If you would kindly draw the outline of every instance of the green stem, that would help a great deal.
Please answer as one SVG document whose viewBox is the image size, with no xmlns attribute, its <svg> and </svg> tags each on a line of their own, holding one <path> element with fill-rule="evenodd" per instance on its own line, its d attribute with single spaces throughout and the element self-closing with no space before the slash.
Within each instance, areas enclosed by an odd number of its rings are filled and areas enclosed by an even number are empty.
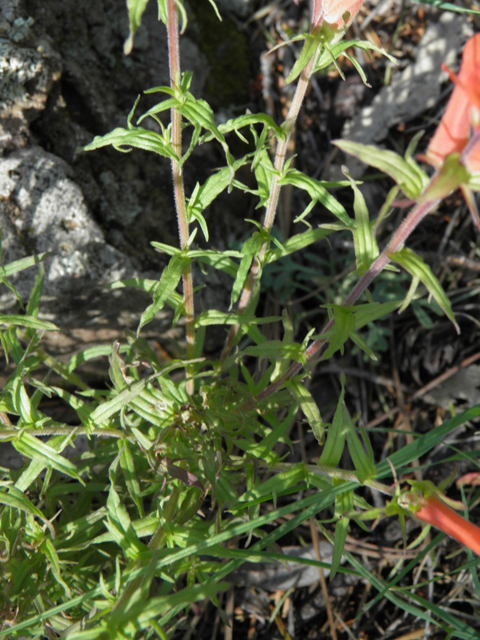
<svg viewBox="0 0 480 640">
<path fill-rule="evenodd" d="M 133 444 L 138 441 L 133 438 L 129 438 L 125 431 L 114 429 L 93 429 L 82 427 L 49 427 L 45 428 L 33 429 L 20 428 L 2 429 L 0 432 L 0 441 L 4 440 L 8 441 L 17 437 L 23 432 L 31 433 L 37 437 L 63 435 L 71 435 L 73 432 L 76 436 L 80 435 L 120 438 L 128 438 Z"/>
<path fill-rule="evenodd" d="M 181 249 L 186 252 L 190 233 L 184 187 L 183 174 L 180 164 L 180 160 L 182 156 L 182 115 L 173 108 L 171 112 L 172 126 L 172 143 L 178 158 L 172 158 L 172 170 L 174 186 L 174 190 Z M 169 68 L 171 87 L 176 90 L 180 89 L 181 79 L 179 35 L 178 14 L 175 0 L 168 0 L 168 36 Z M 186 324 L 187 359 L 192 360 L 195 356 L 195 344 L 193 279 L 191 265 L 183 273 L 183 288 Z M 187 393 L 191 396 L 194 392 L 194 366 L 187 366 Z"/>
<path fill-rule="evenodd" d="M 279 182 L 283 172 L 289 141 L 301 108 L 309 82 L 311 73 L 319 54 L 318 50 L 301 73 L 291 105 L 286 119 L 282 126 L 287 135 L 284 139 L 278 140 L 274 164 L 275 172 L 273 176 L 270 194 L 266 209 L 263 226 L 267 233 L 271 232 L 275 218 L 281 186 Z M 270 243 L 265 242 L 253 263 L 239 301 L 237 313 L 243 314 L 251 300 L 258 279 L 261 273 L 261 267 Z M 232 348 L 241 325 L 236 324 L 231 327 L 219 364 L 224 364 Z"/>
</svg>

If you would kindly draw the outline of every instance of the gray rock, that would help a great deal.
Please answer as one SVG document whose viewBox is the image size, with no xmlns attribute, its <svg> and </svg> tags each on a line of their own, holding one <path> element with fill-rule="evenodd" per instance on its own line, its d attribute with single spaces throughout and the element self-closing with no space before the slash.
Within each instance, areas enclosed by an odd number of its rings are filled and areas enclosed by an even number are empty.
<svg viewBox="0 0 480 640">
<path fill-rule="evenodd" d="M 429 24 L 416 52 L 415 61 L 393 77 L 392 83 L 381 90 L 370 105 L 364 108 L 351 120 L 345 125 L 342 138 L 365 144 L 378 143 L 385 139 L 390 128 L 401 122 L 409 122 L 437 104 L 442 87 L 442 80 L 447 77 L 440 67 L 443 62 L 455 68 L 457 56 L 466 41 L 472 34 L 472 27 L 464 15 L 451 12 L 443 12 L 437 22 Z M 349 156 L 346 162 L 354 178 L 359 178 L 365 170 L 365 165 L 358 160 Z"/>
<path fill-rule="evenodd" d="M 105 241 L 102 231 L 89 212 L 82 191 L 72 179 L 71 169 L 64 161 L 38 147 L 18 150 L 0 162 L 0 224 L 3 234 L 3 262 L 7 263 L 25 256 L 49 251 L 53 255 L 45 261 L 45 282 L 42 300 L 42 317 L 50 319 L 66 329 L 136 328 L 141 310 L 149 303 L 146 295 L 134 292 L 124 295 L 117 291 L 104 291 L 102 287 L 122 278 L 138 275 L 130 259 Z M 10 278 L 23 300 L 27 300 L 36 278 L 36 270 L 31 268 Z M 14 310 L 17 300 L 9 289 L 1 288 L 0 307 L 2 311 Z M 165 329 L 167 325 L 157 322 L 156 329 Z M 162 317 L 166 322 L 167 314 Z"/>
</svg>

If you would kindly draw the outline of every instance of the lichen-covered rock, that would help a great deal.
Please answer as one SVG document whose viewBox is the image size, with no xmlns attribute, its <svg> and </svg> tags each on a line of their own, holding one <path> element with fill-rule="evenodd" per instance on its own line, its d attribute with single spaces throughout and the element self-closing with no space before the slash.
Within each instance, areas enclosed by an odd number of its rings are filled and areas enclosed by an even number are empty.
<svg viewBox="0 0 480 640">
<path fill-rule="evenodd" d="M 64 353 L 83 343 L 120 337 L 126 327 L 136 328 L 141 313 L 152 299 L 134 290 L 105 291 L 102 286 L 120 278 L 137 276 L 159 278 L 168 259 L 151 248 L 152 239 L 178 247 L 178 231 L 174 208 L 170 164 L 166 158 L 136 150 L 125 155 L 109 148 L 82 154 L 78 149 L 118 126 L 126 126 L 127 117 L 138 95 L 151 87 L 169 84 L 166 27 L 158 22 L 155 1 L 148 4 L 130 56 L 124 56 L 123 46 L 129 30 L 125 0 L 0 0 L 0 101 L 2 105 L 0 136 L 0 225 L 3 237 L 3 263 L 47 250 L 53 254 L 45 263 L 46 275 L 41 309 L 43 316 L 59 324 L 70 339 L 56 345 Z M 228 4 L 225 22 L 219 24 L 208 2 L 208 25 L 227 30 L 228 53 L 218 54 L 217 38 L 210 37 L 190 7 L 190 25 L 181 40 L 182 69 L 193 70 L 192 93 L 201 98 L 209 76 L 225 78 L 225 72 L 211 74 L 212 64 L 226 63 L 236 51 L 240 74 L 231 69 L 236 89 L 248 80 L 248 61 L 244 34 L 240 34 L 227 15 L 242 15 L 248 0 Z M 212 145 L 203 145 L 185 168 L 186 192 L 191 193 L 197 181 L 203 182 L 223 160 Z M 22 298 L 27 299 L 37 275 L 33 268 L 13 278 Z M 157 336 L 168 328 L 169 309 L 146 328 L 146 333 Z M 4 286 L 0 290 L 0 311 L 15 310 L 16 299 Z M 142 95 L 138 109 L 138 116 L 161 98 L 161 94 Z M 227 218 L 224 214 L 210 232 L 223 242 L 228 235 L 222 231 Z M 230 89 L 221 99 L 233 99 Z M 222 94 L 216 86 L 215 99 Z"/>
<path fill-rule="evenodd" d="M 101 229 L 89 213 L 82 191 L 72 179 L 72 171 L 64 161 L 35 145 L 14 152 L 0 162 L 0 226 L 3 232 L 3 261 L 7 263 L 25 256 L 47 252 L 52 254 L 45 262 L 45 281 L 42 306 L 42 316 L 53 320 L 66 329 L 103 327 L 136 329 L 140 311 L 148 302 L 147 296 L 131 293 L 121 296 L 119 291 L 107 291 L 101 287 L 122 278 L 137 275 L 130 259 L 106 242 Z M 27 299 L 36 277 L 36 270 L 32 268 L 21 272 L 11 279 L 22 299 Z M 3 289 L 0 298 L 0 305 L 3 311 L 13 308 L 17 302 L 11 290 Z M 157 330 L 167 328 L 157 323 Z"/>
<path fill-rule="evenodd" d="M 30 17 L 26 19 L 19 16 L 15 18 L 11 24 L 5 19 L 0 21 L 0 149 L 8 149 L 24 146 L 28 139 L 28 126 L 46 106 L 48 95 L 54 83 L 59 80 L 61 73 L 61 56 L 54 50 L 47 36 L 36 39 L 33 46 L 31 28 L 35 21 Z"/>
</svg>

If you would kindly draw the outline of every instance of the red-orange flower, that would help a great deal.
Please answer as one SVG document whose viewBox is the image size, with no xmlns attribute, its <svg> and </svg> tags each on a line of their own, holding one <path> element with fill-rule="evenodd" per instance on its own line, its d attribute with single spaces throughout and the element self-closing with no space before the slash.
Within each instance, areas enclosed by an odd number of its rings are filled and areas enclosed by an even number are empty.
<svg viewBox="0 0 480 640">
<path fill-rule="evenodd" d="M 429 145 L 425 159 L 436 167 L 441 167 L 447 156 L 454 153 L 461 153 L 461 161 L 470 173 L 480 173 L 480 32 L 468 40 L 464 50 L 461 68 L 458 76 L 449 69 L 445 67 L 455 85 L 453 92 L 444 115 L 436 132 Z"/>
<path fill-rule="evenodd" d="M 480 556 L 480 527 L 466 520 L 449 507 L 436 494 L 431 494 L 423 499 L 419 510 L 414 513 L 416 518 L 437 528 L 471 549 Z"/>
<path fill-rule="evenodd" d="M 313 17 L 312 21 L 314 28 L 324 23 L 335 26 L 339 29 L 344 29 L 353 21 L 359 10 L 365 0 L 314 0 Z"/>
<path fill-rule="evenodd" d="M 423 159 L 440 170 L 422 196 L 424 200 L 430 198 L 444 197 L 453 190 L 460 188 L 463 194 L 475 224 L 480 232 L 480 220 L 473 193 L 480 190 L 480 42 L 480 32 L 468 40 L 464 50 L 461 68 L 458 76 L 447 67 L 444 68 L 456 84 L 444 115 Z"/>
</svg>

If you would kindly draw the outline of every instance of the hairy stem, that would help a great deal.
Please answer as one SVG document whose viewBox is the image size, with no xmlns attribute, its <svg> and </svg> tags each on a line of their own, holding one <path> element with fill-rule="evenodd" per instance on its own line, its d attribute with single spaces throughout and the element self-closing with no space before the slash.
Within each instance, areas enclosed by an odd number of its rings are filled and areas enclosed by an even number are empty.
<svg viewBox="0 0 480 640">
<path fill-rule="evenodd" d="M 175 201 L 178 223 L 181 248 L 184 252 L 188 248 L 189 230 L 189 223 L 185 198 L 183 175 L 179 161 L 182 156 L 182 115 L 173 108 L 171 112 L 172 126 L 172 143 L 178 158 L 172 158 L 172 167 Z M 175 0 L 168 0 L 168 41 L 170 81 L 172 89 L 179 89 L 181 80 L 178 14 Z M 189 265 L 183 275 L 183 287 L 186 323 L 187 359 L 194 359 L 195 353 L 194 302 L 192 269 Z M 193 366 L 189 366 L 187 370 L 187 394 L 192 395 L 194 391 Z"/>
<path fill-rule="evenodd" d="M 358 282 L 345 300 L 343 306 L 353 305 L 376 277 L 380 274 L 390 261 L 390 256 L 399 250 L 410 235 L 427 214 L 437 206 L 441 199 L 419 203 L 412 209 L 396 231 L 382 252 Z M 253 397 L 240 408 L 242 412 L 250 410 L 260 402 L 269 397 L 281 388 L 283 384 L 298 374 L 303 367 L 301 363 L 295 361 L 283 375 L 270 385 L 255 398 Z M 305 352 L 307 363 L 319 353 L 329 338 L 325 335 L 335 326 L 335 320 L 333 316 L 321 331 L 321 337 L 311 343 Z"/>
<path fill-rule="evenodd" d="M 133 443 L 138 442 L 133 437 L 129 437 L 123 430 L 104 428 L 92 429 L 84 427 L 70 427 L 49 427 L 34 429 L 22 429 L 18 428 L 2 429 L 0 432 L 0 442 L 4 440 L 7 441 L 15 439 L 23 432 L 30 433 L 36 437 L 41 437 L 61 435 L 70 435 L 73 433 L 75 437 L 79 435 L 96 436 L 118 438 L 126 438 Z"/>
<path fill-rule="evenodd" d="M 278 141 L 274 163 L 275 172 L 273 176 L 270 194 L 266 209 L 263 226 L 266 231 L 270 234 L 275 218 L 281 186 L 279 182 L 284 167 L 289 141 L 301 108 L 308 85 L 311 73 L 317 59 L 318 51 L 311 59 L 301 74 L 296 89 L 286 120 L 283 124 L 283 128 L 287 135 L 284 139 Z M 237 313 L 243 314 L 251 300 L 257 281 L 261 274 L 261 267 L 270 243 L 265 242 L 253 263 L 239 301 Z M 221 365 L 225 362 L 232 348 L 241 325 L 236 324 L 231 327 L 220 361 Z"/>
</svg>

